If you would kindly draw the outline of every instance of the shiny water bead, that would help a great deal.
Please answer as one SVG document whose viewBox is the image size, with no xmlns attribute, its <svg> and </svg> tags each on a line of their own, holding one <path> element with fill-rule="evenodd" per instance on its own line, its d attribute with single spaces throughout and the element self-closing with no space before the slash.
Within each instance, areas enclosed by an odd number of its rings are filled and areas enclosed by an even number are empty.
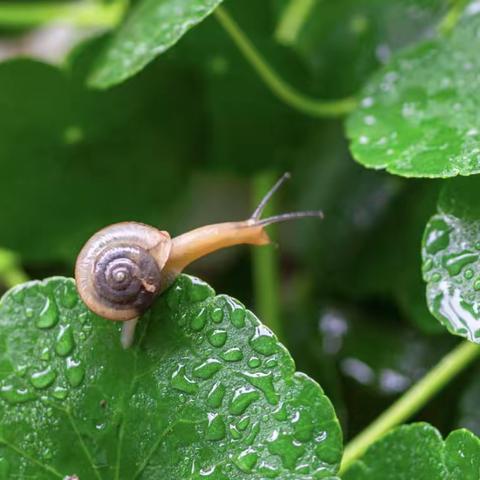
<svg viewBox="0 0 480 480">
<path fill-rule="evenodd" d="M 249 448 L 240 453 L 235 460 L 235 465 L 242 471 L 246 473 L 250 473 L 253 469 L 257 463 L 258 459 L 258 454 L 251 448 Z"/>
<path fill-rule="evenodd" d="M 230 414 L 239 415 L 243 414 L 246 410 L 252 403 L 260 398 L 260 395 L 258 391 L 252 388 L 244 386 L 235 390 L 233 397 L 230 402 L 229 407 Z"/>
<path fill-rule="evenodd" d="M 66 376 L 67 380 L 72 387 L 78 387 L 83 381 L 85 374 L 85 370 L 80 361 L 76 360 L 69 356 L 66 360 Z"/>
<path fill-rule="evenodd" d="M 195 302 L 199 302 L 204 300 L 213 295 L 214 293 L 213 289 L 209 285 L 203 281 L 195 277 L 189 277 L 190 283 L 188 290 L 188 296 L 190 301 Z"/>
<path fill-rule="evenodd" d="M 57 372 L 50 366 L 46 367 L 48 368 L 42 370 L 33 372 L 30 377 L 30 383 L 37 389 L 44 389 L 52 385 L 55 380 L 57 376 Z"/>
<path fill-rule="evenodd" d="M 50 299 L 50 297 L 46 297 L 44 305 L 37 318 L 36 319 L 35 323 L 37 327 L 43 329 L 47 329 L 51 328 L 57 324 L 59 316 L 57 307 L 54 300 Z"/>
<path fill-rule="evenodd" d="M 226 391 L 226 387 L 222 383 L 218 382 L 213 386 L 208 394 L 207 399 L 207 405 L 213 408 L 219 408 L 222 404 Z"/>
<path fill-rule="evenodd" d="M 267 373 L 258 372 L 254 373 L 245 372 L 243 375 L 248 381 L 251 385 L 262 391 L 268 403 L 275 406 L 278 402 L 278 395 L 275 389 L 273 380 L 273 376 L 271 372 Z"/>
<path fill-rule="evenodd" d="M 198 392 L 198 385 L 192 380 L 187 377 L 186 373 L 186 369 L 184 365 L 180 365 L 173 373 L 171 377 L 171 383 L 172 387 L 185 393 L 190 394 L 194 394 Z"/>
<path fill-rule="evenodd" d="M 278 349 L 278 345 L 276 340 L 272 332 L 262 325 L 256 327 L 255 333 L 250 340 L 250 345 L 256 352 L 266 356 L 269 356 L 275 353 Z"/>
<path fill-rule="evenodd" d="M 58 356 L 68 356 L 73 350 L 75 345 L 74 341 L 73 332 L 71 325 L 61 325 L 57 337 L 55 345 L 55 350 Z"/>
<path fill-rule="evenodd" d="M 226 435 L 226 426 L 223 418 L 220 414 L 216 413 L 208 413 L 208 423 L 205 437 L 207 440 L 211 440 L 216 441 L 224 439 Z"/>
<path fill-rule="evenodd" d="M 221 358 L 226 361 L 231 362 L 237 362 L 242 360 L 243 358 L 243 353 L 240 348 L 234 347 L 227 350 L 221 354 Z"/>
<path fill-rule="evenodd" d="M 208 340 L 212 346 L 217 347 L 221 347 L 226 343 L 227 337 L 227 331 L 222 329 L 214 329 L 208 333 Z"/>
<path fill-rule="evenodd" d="M 213 359 L 208 359 L 201 364 L 196 367 L 192 372 L 195 377 L 203 379 L 208 379 L 212 377 L 219 371 L 224 367 L 221 362 L 217 360 L 212 358 Z"/>
<path fill-rule="evenodd" d="M 207 319 L 207 309 L 204 307 L 194 316 L 190 323 L 190 325 L 191 329 L 195 331 L 199 331 L 203 329 L 206 323 Z"/>
<path fill-rule="evenodd" d="M 220 323 L 222 322 L 224 317 L 224 313 L 223 308 L 216 306 L 212 306 L 210 312 L 210 317 L 214 323 Z"/>
</svg>

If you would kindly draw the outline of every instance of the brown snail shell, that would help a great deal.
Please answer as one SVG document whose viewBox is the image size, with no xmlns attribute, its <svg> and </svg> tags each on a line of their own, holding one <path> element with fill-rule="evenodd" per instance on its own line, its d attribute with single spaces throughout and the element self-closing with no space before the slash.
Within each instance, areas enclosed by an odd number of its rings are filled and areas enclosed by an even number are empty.
<svg viewBox="0 0 480 480">
<path fill-rule="evenodd" d="M 171 248 L 171 239 L 168 233 L 147 225 L 135 222 L 123 222 L 108 226 L 91 237 L 81 250 L 76 262 L 75 273 L 78 292 L 87 307 L 100 316 L 111 320 L 126 321 L 137 317 L 147 310 L 161 290 L 162 278 L 162 270 L 169 257 Z"/>
</svg>

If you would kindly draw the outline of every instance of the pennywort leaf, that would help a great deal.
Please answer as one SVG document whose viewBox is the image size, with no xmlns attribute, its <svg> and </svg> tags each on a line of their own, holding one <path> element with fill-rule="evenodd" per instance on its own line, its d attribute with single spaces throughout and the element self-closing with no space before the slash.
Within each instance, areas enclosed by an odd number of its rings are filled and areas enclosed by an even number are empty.
<svg viewBox="0 0 480 480">
<path fill-rule="evenodd" d="M 448 182 L 441 193 L 438 205 L 438 214 L 432 217 L 428 223 L 424 234 L 422 251 L 424 279 L 427 283 L 427 302 L 432 313 L 450 332 L 464 337 L 476 343 L 480 343 L 480 209 L 478 201 L 478 193 L 480 189 L 480 179 L 476 177 L 455 179 Z"/>
<path fill-rule="evenodd" d="M 331 403 L 316 383 L 306 376 L 296 372 L 290 355 L 271 332 L 249 311 L 233 298 L 223 295 L 215 296 L 210 286 L 195 278 L 182 275 L 140 321 L 135 346 L 124 351 L 119 344 L 119 324 L 94 316 L 79 300 L 72 280 L 59 277 L 25 284 L 7 293 L 0 306 L 0 471 L 7 472 L 2 478 L 35 478 L 41 480 L 76 475 L 82 479 L 261 479 L 268 478 L 297 479 L 321 479 L 330 477 L 337 472 L 342 450 L 341 431 Z"/>
<path fill-rule="evenodd" d="M 137 73 L 156 57 L 174 45 L 185 33 L 204 19 L 220 4 L 223 0 L 141 0 L 132 10 L 131 14 L 115 35 L 105 52 L 91 78 L 91 84 L 96 87 L 105 88 L 121 82 Z"/>
<path fill-rule="evenodd" d="M 386 67 L 373 76 L 362 93 L 361 106 L 348 118 L 347 133 L 351 141 L 351 150 L 355 158 L 362 164 L 370 168 L 383 169 L 395 174 L 410 177 L 450 177 L 458 175 L 470 175 L 480 172 L 480 159 L 479 102 L 477 93 L 480 86 L 478 74 L 480 60 L 477 54 L 480 23 L 480 15 L 473 15 L 463 20 L 450 36 L 444 36 L 420 44 L 394 57 Z"/>
<path fill-rule="evenodd" d="M 467 430 L 454 430 L 444 441 L 436 428 L 424 423 L 418 423 L 399 427 L 372 445 L 361 459 L 357 461 L 349 468 L 344 476 L 344 480 L 457 480 L 477 480 L 480 467 L 480 439 Z"/>
</svg>

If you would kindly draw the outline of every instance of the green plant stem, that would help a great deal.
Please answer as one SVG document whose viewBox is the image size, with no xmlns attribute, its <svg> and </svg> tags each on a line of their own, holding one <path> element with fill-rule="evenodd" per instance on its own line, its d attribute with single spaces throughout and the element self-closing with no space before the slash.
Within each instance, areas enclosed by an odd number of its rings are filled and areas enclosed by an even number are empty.
<svg viewBox="0 0 480 480">
<path fill-rule="evenodd" d="M 264 59 L 238 25 L 223 7 L 217 7 L 214 13 L 217 19 L 224 29 L 229 35 L 247 60 L 270 89 L 276 96 L 287 104 L 303 113 L 317 117 L 335 117 L 342 116 L 352 111 L 355 107 L 357 102 L 354 98 L 350 97 L 342 99 L 329 101 L 312 98 L 296 90 L 282 79 Z"/>
<path fill-rule="evenodd" d="M 5 287 L 10 288 L 20 283 L 28 281 L 28 277 L 21 267 L 19 257 L 13 252 L 4 249 L 0 249 L 0 281 Z"/>
<path fill-rule="evenodd" d="M 280 340 L 284 339 L 280 317 L 279 307 L 280 289 L 278 255 L 274 245 L 269 245 L 252 248 L 252 262 L 254 293 L 256 308 L 259 316 L 265 324 L 271 328 Z M 254 177 L 252 183 L 252 192 L 253 208 L 255 208 L 268 190 L 274 185 L 278 178 L 273 172 L 263 172 Z M 266 207 L 263 216 L 268 216 L 274 213 L 275 208 L 275 198 L 272 198 Z M 269 236 L 273 239 L 275 235 L 276 226 L 271 226 L 269 229 Z"/>
<path fill-rule="evenodd" d="M 443 34 L 447 34 L 453 30 L 457 24 L 465 7 L 467 3 L 467 0 L 452 0 L 451 3 L 452 4 L 450 8 L 440 23 L 438 27 L 439 31 Z"/>
<path fill-rule="evenodd" d="M 92 1 L 65 3 L 20 2 L 0 2 L 0 25 L 6 27 L 29 27 L 41 25 L 54 22 L 61 22 L 70 24 L 81 27 L 111 27 L 117 25 L 126 10 L 127 2 L 122 0 L 106 4 Z"/>
<path fill-rule="evenodd" d="M 442 359 L 430 372 L 411 388 L 397 401 L 381 415 L 368 427 L 349 443 L 345 449 L 341 467 L 340 474 L 344 473 L 353 462 L 365 452 L 367 448 L 391 429 L 408 419 L 422 407 L 442 388 L 477 357 L 480 353 L 480 346 L 467 341 L 464 341 Z"/>
<path fill-rule="evenodd" d="M 291 0 L 284 9 L 274 34 L 277 41 L 281 44 L 289 46 L 294 44 L 313 7 L 314 7 L 316 0 Z"/>
</svg>

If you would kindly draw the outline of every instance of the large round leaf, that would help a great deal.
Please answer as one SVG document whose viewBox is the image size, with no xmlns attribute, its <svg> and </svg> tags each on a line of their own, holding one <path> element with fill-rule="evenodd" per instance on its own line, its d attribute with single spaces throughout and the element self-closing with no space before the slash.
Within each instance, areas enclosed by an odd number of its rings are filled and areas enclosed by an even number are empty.
<svg viewBox="0 0 480 480">
<path fill-rule="evenodd" d="M 351 466 L 344 476 L 344 480 L 477 480 L 480 469 L 480 440 L 468 430 L 457 430 L 451 433 L 444 441 L 437 429 L 425 423 L 419 423 L 406 426 L 399 427 L 372 445 L 363 456 Z"/>
<path fill-rule="evenodd" d="M 431 312 L 453 333 L 480 344 L 480 208 L 477 195 L 480 190 L 480 178 L 474 177 L 457 179 L 449 181 L 442 191 L 438 205 L 439 213 L 431 218 L 427 225 L 423 240 L 423 264 L 424 278 L 427 283 L 427 301 Z"/>
<path fill-rule="evenodd" d="M 361 105 L 348 119 L 347 132 L 351 140 L 351 149 L 355 158 L 366 167 L 387 170 L 392 173 L 409 177 L 449 177 L 457 175 L 468 175 L 480 172 L 480 113 L 480 104 L 477 93 L 480 87 L 478 72 L 480 65 L 478 53 L 478 30 L 480 26 L 480 15 L 473 15 L 459 24 L 453 33 L 419 45 L 393 58 L 388 65 L 374 76 L 363 91 Z"/>
<path fill-rule="evenodd" d="M 71 279 L 59 278 L 25 284 L 9 292 L 2 300 L 0 310 L 0 477 L 48 479 L 77 474 L 80 479 L 245 479 L 249 478 L 322 479 L 336 474 L 341 454 L 341 433 L 332 405 L 318 385 L 305 375 L 296 372 L 290 355 L 269 330 L 250 312 L 234 299 L 224 295 L 216 296 L 208 285 L 193 277 L 182 276 L 140 321 L 135 346 L 124 351 L 119 344 L 119 324 L 96 317 L 80 302 Z"/>
</svg>

